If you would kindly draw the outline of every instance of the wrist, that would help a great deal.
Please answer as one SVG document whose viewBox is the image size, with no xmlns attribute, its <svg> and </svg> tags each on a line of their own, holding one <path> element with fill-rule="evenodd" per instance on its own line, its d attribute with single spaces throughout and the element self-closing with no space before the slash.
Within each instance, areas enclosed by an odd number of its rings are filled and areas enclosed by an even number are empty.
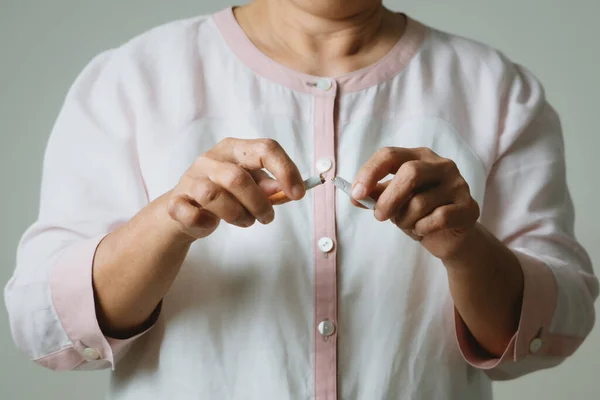
<svg viewBox="0 0 600 400">
<path fill-rule="evenodd" d="M 499 274 L 512 276 L 519 280 L 522 276 L 521 268 L 518 260 L 513 252 L 480 224 L 476 224 L 471 231 L 466 234 L 465 239 L 453 254 L 449 257 L 441 259 L 446 268 L 450 279 L 456 279 L 474 281 L 492 281 L 496 280 Z"/>
<path fill-rule="evenodd" d="M 472 264 L 472 260 L 479 254 L 488 252 L 489 241 L 486 237 L 486 233 L 479 224 L 477 224 L 461 233 L 462 238 L 457 246 L 453 250 L 440 259 L 447 268 L 455 268 L 462 269 Z"/>
</svg>

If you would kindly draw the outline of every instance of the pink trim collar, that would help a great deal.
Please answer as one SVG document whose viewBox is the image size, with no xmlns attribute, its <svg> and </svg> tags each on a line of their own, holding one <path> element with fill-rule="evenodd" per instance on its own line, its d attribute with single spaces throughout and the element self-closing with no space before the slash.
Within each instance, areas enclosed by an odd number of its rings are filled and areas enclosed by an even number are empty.
<svg viewBox="0 0 600 400">
<path fill-rule="evenodd" d="M 235 18 L 232 6 L 213 15 L 213 19 L 228 45 L 239 59 L 257 74 L 293 90 L 315 94 L 320 92 L 313 85 L 320 78 L 293 70 L 273 60 L 260 51 L 247 36 Z M 407 25 L 404 33 L 398 42 L 386 56 L 371 66 L 334 78 L 340 91 L 344 93 L 359 91 L 386 81 L 400 74 L 419 51 L 425 39 L 427 28 L 417 21 L 407 17 Z"/>
</svg>

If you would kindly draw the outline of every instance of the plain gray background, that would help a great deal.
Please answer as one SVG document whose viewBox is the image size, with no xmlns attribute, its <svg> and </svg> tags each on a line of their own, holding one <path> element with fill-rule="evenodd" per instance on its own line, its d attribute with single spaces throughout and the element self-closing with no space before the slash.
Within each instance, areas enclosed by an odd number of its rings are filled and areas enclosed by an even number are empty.
<svg viewBox="0 0 600 400">
<path fill-rule="evenodd" d="M 94 55 L 105 49 L 116 46 L 154 26 L 176 19 L 214 12 L 231 4 L 228 0 L 101 0 L 0 0 L 0 282 L 4 285 L 12 273 L 18 239 L 37 214 L 42 155 L 52 126 L 67 90 L 77 74 Z M 600 0 L 397 0 L 385 2 L 393 9 L 401 10 L 429 25 L 480 40 L 504 51 L 514 60 L 533 70 L 544 83 L 550 100 L 561 114 L 565 133 L 570 185 L 578 214 L 577 233 L 600 271 L 599 227 L 597 206 L 600 195 L 598 172 L 600 94 L 600 24 L 596 21 L 600 11 Z M 0 399 L 79 399 L 94 400 L 103 398 L 109 372 L 54 373 L 35 366 L 14 348 L 8 327 L 6 311 L 2 306 L 0 313 Z M 496 385 L 497 399 L 600 399 L 600 328 L 597 328 L 575 355 L 558 368 L 534 374 L 516 381 Z"/>
</svg>

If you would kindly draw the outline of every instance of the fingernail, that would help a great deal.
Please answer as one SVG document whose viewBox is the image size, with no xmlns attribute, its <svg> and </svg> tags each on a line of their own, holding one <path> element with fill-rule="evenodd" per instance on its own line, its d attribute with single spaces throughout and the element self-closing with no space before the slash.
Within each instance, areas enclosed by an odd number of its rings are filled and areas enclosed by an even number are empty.
<svg viewBox="0 0 600 400">
<path fill-rule="evenodd" d="M 352 190 L 352 197 L 356 199 L 361 199 L 365 197 L 366 195 L 366 190 L 365 186 L 361 183 L 357 183 Z"/>
<path fill-rule="evenodd" d="M 260 217 L 259 220 L 263 225 L 264 225 L 271 223 L 274 219 L 274 215 L 275 217 L 274 211 L 271 211 L 266 214 Z"/>
<path fill-rule="evenodd" d="M 247 220 L 242 223 L 242 226 L 246 228 L 251 227 L 253 225 L 254 225 L 255 220 Z"/>
<path fill-rule="evenodd" d="M 294 198 L 299 199 L 304 195 L 305 189 L 303 184 L 296 184 L 298 185 L 294 185 L 292 189 L 292 194 Z"/>
<path fill-rule="evenodd" d="M 412 230 L 413 235 L 420 237 L 423 237 L 423 235 L 419 234 L 416 230 Z"/>
</svg>

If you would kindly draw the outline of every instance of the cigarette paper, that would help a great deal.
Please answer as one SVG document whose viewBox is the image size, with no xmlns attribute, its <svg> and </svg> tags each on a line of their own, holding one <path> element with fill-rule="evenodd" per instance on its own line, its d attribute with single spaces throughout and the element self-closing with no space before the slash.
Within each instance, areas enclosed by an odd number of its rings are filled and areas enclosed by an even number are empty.
<svg viewBox="0 0 600 400">
<path fill-rule="evenodd" d="M 335 176 L 332 180 L 333 184 L 339 189 L 346 194 L 351 197 L 351 183 L 340 177 Z M 367 208 L 373 210 L 375 209 L 376 201 L 370 197 L 365 198 L 360 200 L 354 199 L 356 201 Z"/>
<path fill-rule="evenodd" d="M 307 191 L 322 184 L 326 182 L 326 178 L 325 178 L 324 174 L 319 174 L 321 175 L 314 176 L 304 181 L 305 188 Z M 269 197 L 269 199 L 273 205 L 280 205 L 291 201 L 283 191 L 274 194 Z"/>
</svg>

